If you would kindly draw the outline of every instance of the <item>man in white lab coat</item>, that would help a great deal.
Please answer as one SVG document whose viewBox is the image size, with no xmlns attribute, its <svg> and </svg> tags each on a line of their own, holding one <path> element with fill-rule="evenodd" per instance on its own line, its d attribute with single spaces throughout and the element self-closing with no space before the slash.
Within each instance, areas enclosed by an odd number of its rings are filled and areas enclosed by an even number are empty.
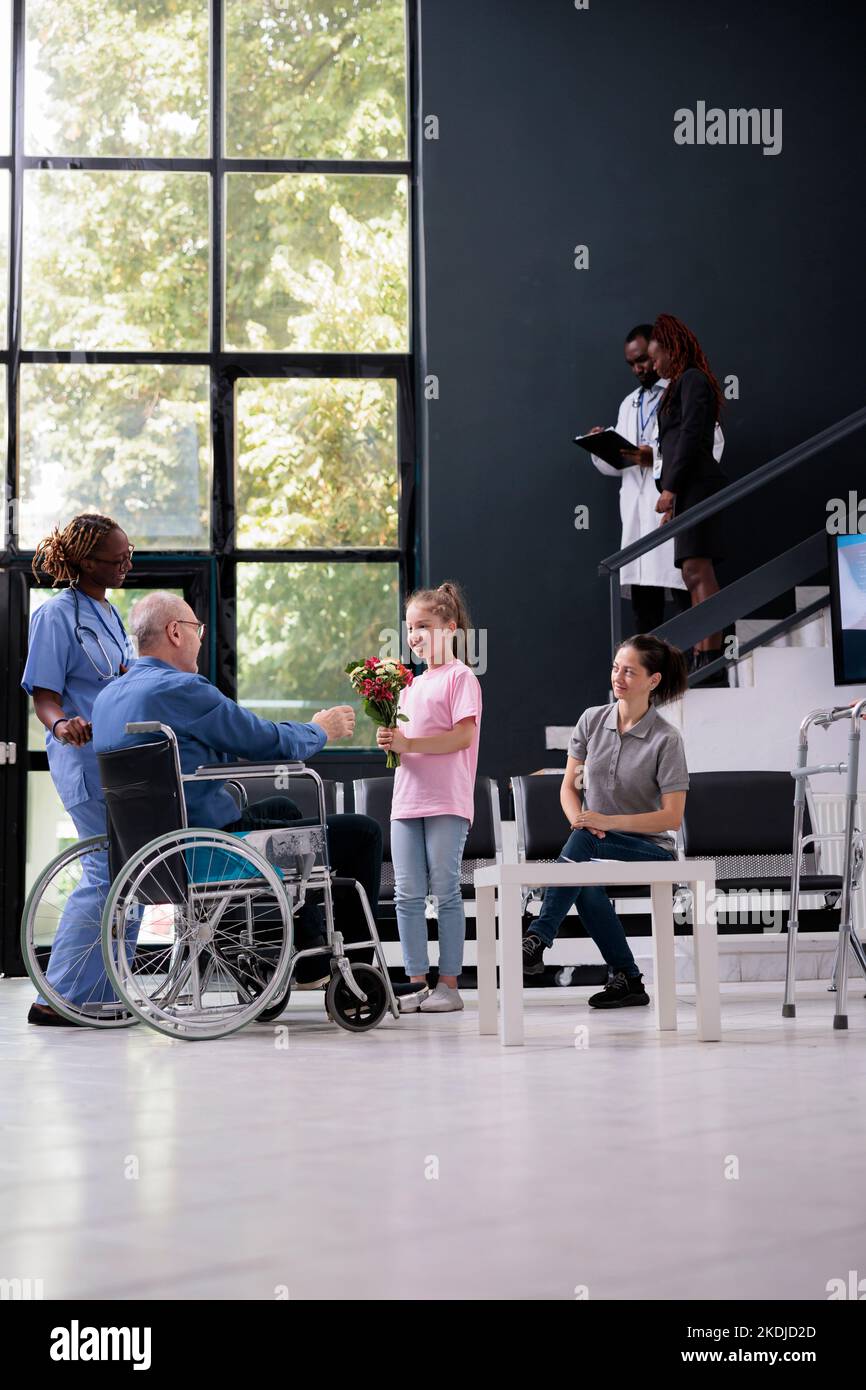
<svg viewBox="0 0 866 1390">
<path fill-rule="evenodd" d="M 654 477 L 660 466 L 658 443 L 658 410 L 667 382 L 656 375 L 648 353 L 648 343 L 652 333 L 652 324 L 646 323 L 632 329 L 625 340 L 625 360 L 639 384 L 621 403 L 615 428 L 622 436 L 652 451 L 653 466 L 649 466 L 650 456 L 644 451 L 645 461 L 618 470 L 593 454 L 593 463 L 603 475 L 620 478 L 621 549 L 656 530 L 663 520 L 655 508 L 659 496 Z M 622 592 L 631 599 L 634 632 L 649 632 L 664 621 L 665 590 L 670 588 L 676 612 L 690 608 L 690 598 L 680 571 L 674 564 L 674 543 L 669 541 L 624 566 L 620 573 Z M 717 424 L 713 451 L 716 461 L 720 460 L 724 447 L 724 436 Z M 603 429 L 598 425 L 593 432 Z"/>
</svg>

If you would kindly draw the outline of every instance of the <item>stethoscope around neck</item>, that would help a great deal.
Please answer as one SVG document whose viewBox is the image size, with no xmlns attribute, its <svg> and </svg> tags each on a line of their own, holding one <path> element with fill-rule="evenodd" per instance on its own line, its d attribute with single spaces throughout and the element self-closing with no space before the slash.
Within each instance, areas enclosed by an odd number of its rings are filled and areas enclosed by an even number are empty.
<svg viewBox="0 0 866 1390">
<path fill-rule="evenodd" d="M 74 636 L 95 672 L 100 682 L 108 682 L 115 678 L 117 674 L 123 674 L 126 669 L 124 662 L 127 653 L 104 623 L 106 634 L 117 647 L 121 654 L 121 660 L 119 664 L 119 672 L 115 673 L 114 667 L 98 633 L 92 628 L 81 624 L 80 600 L 76 584 L 71 584 L 70 589 L 72 594 L 75 611 Z M 84 638 L 85 633 L 94 644 L 106 666 L 107 670 L 102 669 L 85 643 Z M 125 637 L 126 633 L 122 621 L 116 611 L 112 609 L 117 617 Z"/>
</svg>

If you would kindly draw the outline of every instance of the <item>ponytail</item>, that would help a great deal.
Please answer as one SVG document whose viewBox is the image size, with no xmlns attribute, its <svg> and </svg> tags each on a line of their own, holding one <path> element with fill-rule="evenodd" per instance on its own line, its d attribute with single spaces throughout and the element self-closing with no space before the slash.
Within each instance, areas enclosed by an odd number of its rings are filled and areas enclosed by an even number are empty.
<svg viewBox="0 0 866 1390">
<path fill-rule="evenodd" d="M 445 622 L 455 621 L 458 637 L 456 655 L 468 665 L 466 658 L 469 651 L 471 621 L 465 596 L 460 586 L 450 581 L 445 581 L 436 588 L 420 589 L 410 594 L 406 602 L 406 610 L 412 602 L 434 613 Z"/>
<path fill-rule="evenodd" d="M 115 521 L 100 514 L 80 514 L 72 519 L 62 530 L 55 526 L 50 534 L 37 543 L 31 569 L 38 581 L 45 576 L 57 583 L 75 584 L 79 578 L 81 561 L 89 556 L 101 539 L 119 527 Z"/>
<path fill-rule="evenodd" d="M 639 656 L 641 665 L 651 675 L 660 673 L 661 679 L 650 695 L 650 704 L 663 705 L 681 696 L 688 688 L 688 665 L 683 652 L 662 639 L 646 634 L 637 634 L 621 641 L 616 650 L 617 655 L 624 647 L 631 647 Z"/>
</svg>

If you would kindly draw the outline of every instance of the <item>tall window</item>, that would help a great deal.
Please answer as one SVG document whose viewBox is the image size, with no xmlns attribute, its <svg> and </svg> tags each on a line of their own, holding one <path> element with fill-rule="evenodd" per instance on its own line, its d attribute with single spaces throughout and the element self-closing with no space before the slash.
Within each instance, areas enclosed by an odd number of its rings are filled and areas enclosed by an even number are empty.
<svg viewBox="0 0 866 1390">
<path fill-rule="evenodd" d="M 0 354 L 7 367 L 0 377 L 1 438 L 8 446 L 5 554 L 23 559 L 52 524 L 79 511 L 96 510 L 115 516 L 136 546 L 136 563 L 212 557 L 214 668 L 222 687 L 265 717 L 306 719 L 325 704 L 350 701 L 345 662 L 378 650 L 383 629 L 400 628 L 400 592 L 414 580 L 414 452 L 410 261 L 413 179 L 410 149 L 407 3 L 401 0 L 0 0 Z M 360 719 L 355 740 L 371 744 L 370 723 Z"/>
</svg>

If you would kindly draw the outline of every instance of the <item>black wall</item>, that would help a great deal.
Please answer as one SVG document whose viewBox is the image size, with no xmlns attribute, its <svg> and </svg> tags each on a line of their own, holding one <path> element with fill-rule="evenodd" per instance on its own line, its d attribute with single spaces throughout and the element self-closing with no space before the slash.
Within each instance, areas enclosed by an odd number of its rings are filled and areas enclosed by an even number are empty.
<svg viewBox="0 0 866 1390">
<path fill-rule="evenodd" d="M 632 381 L 622 362 L 622 338 L 632 324 L 666 310 L 684 319 L 697 333 L 719 378 L 736 373 L 741 395 L 725 411 L 726 471 L 735 479 L 862 405 L 864 161 L 861 128 L 866 18 L 848 3 L 669 0 L 593 0 L 584 12 L 567 0 L 420 0 L 421 114 L 439 118 L 439 140 L 421 140 L 427 372 L 439 377 L 439 399 L 427 402 L 428 572 L 432 583 L 455 577 L 466 585 L 475 623 L 489 634 L 480 771 L 501 777 L 562 761 L 544 750 L 544 725 L 572 723 L 587 704 L 607 699 L 609 636 L 607 584 L 597 576 L 598 560 L 620 546 L 616 483 L 598 476 L 569 441 L 578 430 L 612 420 Z M 823 525 L 826 498 L 850 486 L 866 490 L 862 435 L 728 514 L 730 542 L 722 579 L 735 577 Z M 783 151 L 766 157 L 760 147 L 685 147 L 674 144 L 674 110 L 707 106 L 783 108 Z M 589 245 L 590 270 L 573 269 L 573 247 Z M 590 530 L 574 529 L 574 507 L 590 506 Z"/>
</svg>

